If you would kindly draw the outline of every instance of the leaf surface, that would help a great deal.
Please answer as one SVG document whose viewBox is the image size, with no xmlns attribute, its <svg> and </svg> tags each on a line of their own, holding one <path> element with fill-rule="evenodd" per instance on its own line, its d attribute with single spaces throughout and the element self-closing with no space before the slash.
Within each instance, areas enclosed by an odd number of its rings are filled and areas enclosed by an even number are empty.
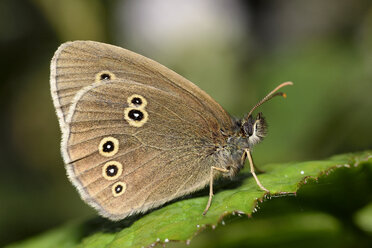
<svg viewBox="0 0 372 248">
<path fill-rule="evenodd" d="M 256 211 L 257 203 L 268 200 L 272 197 L 280 197 L 295 194 L 301 186 L 305 184 L 342 167 L 350 168 L 364 164 L 372 167 L 372 151 L 367 151 L 360 153 L 338 155 L 325 160 L 319 161 L 296 162 L 281 164 L 269 164 L 261 168 L 266 172 L 258 175 L 262 184 L 271 191 L 269 195 L 259 189 L 254 180 L 247 169 L 243 170 L 236 179 L 230 182 L 221 181 L 215 189 L 215 195 L 208 213 L 204 217 L 202 213 L 208 200 L 208 190 L 204 191 L 186 199 L 182 199 L 166 205 L 149 213 L 130 217 L 120 222 L 113 222 L 99 218 L 88 220 L 72 222 L 38 236 L 25 241 L 8 246 L 13 248 L 54 247 L 78 247 L 82 248 L 89 247 L 145 247 L 157 243 L 166 243 L 172 241 L 189 241 L 198 233 L 206 227 L 219 225 L 225 217 L 234 214 L 243 214 L 250 215 Z"/>
</svg>

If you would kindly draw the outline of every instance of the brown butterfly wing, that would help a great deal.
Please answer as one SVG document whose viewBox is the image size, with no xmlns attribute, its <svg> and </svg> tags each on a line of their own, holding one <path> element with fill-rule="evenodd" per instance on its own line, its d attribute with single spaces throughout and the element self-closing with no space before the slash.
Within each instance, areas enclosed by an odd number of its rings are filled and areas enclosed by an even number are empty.
<svg viewBox="0 0 372 248">
<path fill-rule="evenodd" d="M 152 86 L 165 91 L 180 95 L 198 105 L 205 112 L 209 112 L 217 118 L 222 127 L 228 127 L 232 124 L 230 118 L 225 110 L 208 95 L 203 91 L 192 83 L 176 73 L 156 62 L 152 60 L 135 53 L 119 47 L 102 43 L 91 41 L 74 41 L 62 44 L 55 53 L 51 63 L 51 74 L 50 78 L 51 88 L 54 104 L 56 108 L 61 128 L 63 128 L 70 107 L 75 96 L 78 91 L 91 84 L 100 80 L 100 76 L 107 74 L 113 79 L 125 79 Z"/>
<path fill-rule="evenodd" d="M 220 130 L 229 131 L 233 129 L 230 116 L 209 96 L 193 84 L 179 75 L 154 61 L 119 47 L 91 41 L 76 41 L 66 43 L 60 46 L 52 60 L 51 67 L 51 92 L 63 134 L 62 153 L 67 167 L 68 175 L 84 199 L 104 216 L 113 219 L 120 219 L 132 213 L 143 211 L 200 188 L 206 184 L 209 176 L 210 166 L 216 165 L 209 153 L 225 142 Z M 139 110 L 145 114 L 140 125 L 128 123 L 128 111 L 133 109 L 127 98 L 135 94 L 143 96 L 148 104 Z M 106 139 L 117 141 L 118 150 L 112 155 L 103 157 L 101 143 Z M 106 175 L 115 165 L 117 175 L 111 178 Z M 113 197 L 115 185 L 119 185 L 120 193 Z"/>
<path fill-rule="evenodd" d="M 206 112 L 199 104 L 191 104 L 183 96 L 131 81 L 114 80 L 107 82 L 97 83 L 80 91 L 74 99 L 66 118 L 66 123 L 68 127 L 64 132 L 64 137 L 62 147 L 67 165 L 69 177 L 78 189 L 82 197 L 104 216 L 114 220 L 121 219 L 135 212 L 145 211 L 150 208 L 160 205 L 170 200 L 194 191 L 203 187 L 208 183 L 210 167 L 216 164 L 211 155 L 218 145 L 223 145 L 224 140 L 220 132 L 216 132 L 218 121 L 212 113 Z M 118 140 L 118 150 L 113 156 L 103 156 L 99 150 L 100 142 L 108 136 Z M 122 170 L 118 178 L 112 180 L 105 175 L 105 164 L 120 163 Z M 136 109 L 142 112 L 146 117 L 140 127 L 128 120 L 128 109 Z M 142 97 L 147 104 L 143 107 L 131 106 L 127 99 L 134 95 Z M 121 183 L 125 185 L 124 192 L 116 196 L 114 186 Z"/>
</svg>

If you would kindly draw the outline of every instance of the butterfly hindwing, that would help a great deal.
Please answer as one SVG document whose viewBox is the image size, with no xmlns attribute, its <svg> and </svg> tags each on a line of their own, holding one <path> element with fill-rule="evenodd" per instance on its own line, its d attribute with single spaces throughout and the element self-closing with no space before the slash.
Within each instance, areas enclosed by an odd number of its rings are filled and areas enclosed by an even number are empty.
<svg viewBox="0 0 372 248">
<path fill-rule="evenodd" d="M 213 162 L 207 155 L 213 151 L 217 137 L 213 136 L 213 127 L 207 125 L 214 117 L 207 113 L 199 113 L 200 110 L 186 104 L 182 98 L 152 87 L 132 82 L 114 80 L 107 82 L 103 82 L 87 87 L 78 94 L 71 106 L 66 122 L 68 128 L 64 134 L 64 141 L 62 145 L 68 166 L 68 173 L 71 180 L 79 190 L 83 198 L 98 210 L 103 215 L 112 219 L 119 219 L 134 212 L 143 211 L 185 194 L 199 189 L 208 183 L 209 169 Z M 102 143 L 105 139 L 112 142 L 118 149 L 113 153 L 106 156 L 102 148 Z M 141 112 L 144 119 L 135 121 L 130 119 L 128 109 Z M 107 174 L 109 165 L 121 174 L 114 179 Z M 137 98 L 147 103 L 143 106 L 132 104 L 130 100 Z M 123 187 L 121 194 L 115 194 L 115 186 Z"/>
</svg>

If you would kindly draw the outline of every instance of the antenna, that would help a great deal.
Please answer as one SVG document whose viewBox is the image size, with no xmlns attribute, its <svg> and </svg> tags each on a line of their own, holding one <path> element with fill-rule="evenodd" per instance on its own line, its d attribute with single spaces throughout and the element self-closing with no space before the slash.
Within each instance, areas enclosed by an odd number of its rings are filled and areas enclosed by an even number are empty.
<svg viewBox="0 0 372 248">
<path fill-rule="evenodd" d="M 291 82 L 284 82 L 278 86 L 268 94 L 259 102 L 254 106 L 248 114 L 248 117 L 252 114 L 255 109 L 264 103 L 276 96 L 284 96 L 282 97 L 286 98 L 286 94 L 282 92 L 276 92 L 281 88 L 285 86 L 292 85 L 294 84 Z"/>
</svg>

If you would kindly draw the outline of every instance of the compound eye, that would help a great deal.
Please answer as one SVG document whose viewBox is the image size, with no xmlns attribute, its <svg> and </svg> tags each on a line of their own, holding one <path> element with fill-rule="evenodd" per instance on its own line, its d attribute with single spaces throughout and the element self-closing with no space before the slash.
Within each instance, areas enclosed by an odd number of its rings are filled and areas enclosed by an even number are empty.
<svg viewBox="0 0 372 248">
<path fill-rule="evenodd" d="M 245 134 L 248 136 L 252 136 L 254 131 L 254 127 L 253 129 L 254 124 L 252 116 L 249 116 L 247 122 L 245 122 L 243 126 Z"/>
<path fill-rule="evenodd" d="M 251 136 L 253 135 L 253 130 L 254 130 L 252 125 L 250 122 L 248 125 L 248 135 Z M 256 126 L 255 127 L 256 129 Z"/>
</svg>

